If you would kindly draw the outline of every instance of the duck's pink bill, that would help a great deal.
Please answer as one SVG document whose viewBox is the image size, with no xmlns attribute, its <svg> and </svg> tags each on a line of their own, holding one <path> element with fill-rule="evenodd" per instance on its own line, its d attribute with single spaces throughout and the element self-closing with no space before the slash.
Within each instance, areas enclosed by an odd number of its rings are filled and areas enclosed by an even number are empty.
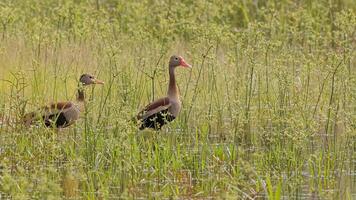
<svg viewBox="0 0 356 200">
<path fill-rule="evenodd" d="M 95 83 L 98 84 L 104 84 L 104 81 L 103 81 L 96 79 L 95 78 Z"/>
<path fill-rule="evenodd" d="M 181 57 L 179 58 L 181 58 L 180 61 L 180 65 L 184 67 L 192 68 L 192 66 L 191 65 L 186 63 L 184 59 Z"/>
</svg>

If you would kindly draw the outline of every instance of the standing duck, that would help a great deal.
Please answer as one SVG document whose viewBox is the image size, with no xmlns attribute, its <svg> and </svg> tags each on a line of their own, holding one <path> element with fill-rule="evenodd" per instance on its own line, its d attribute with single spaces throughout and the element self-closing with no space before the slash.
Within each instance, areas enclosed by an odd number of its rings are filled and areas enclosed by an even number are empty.
<svg viewBox="0 0 356 200">
<path fill-rule="evenodd" d="M 175 72 L 175 68 L 179 66 L 185 67 L 187 68 L 191 68 L 191 65 L 187 64 L 184 59 L 180 56 L 174 55 L 170 57 L 169 66 L 169 84 L 168 89 L 167 96 L 156 100 L 148 105 L 137 115 L 137 119 L 140 121 L 140 125 L 139 129 L 142 130 L 146 128 L 152 128 L 159 131 L 161 127 L 167 123 L 173 121 L 178 115 L 181 109 L 181 102 L 179 96 L 179 91 L 176 83 Z"/>
<path fill-rule="evenodd" d="M 76 102 L 67 101 L 65 102 L 50 103 L 50 104 L 41 108 L 36 111 L 29 113 L 24 116 L 24 122 L 27 127 L 37 121 L 43 121 L 46 127 L 60 128 L 64 128 L 73 124 L 79 117 L 81 111 L 83 107 L 85 99 L 84 88 L 86 86 L 94 84 L 104 84 L 104 82 L 95 78 L 95 77 L 89 74 L 82 74 L 79 80 Z"/>
</svg>

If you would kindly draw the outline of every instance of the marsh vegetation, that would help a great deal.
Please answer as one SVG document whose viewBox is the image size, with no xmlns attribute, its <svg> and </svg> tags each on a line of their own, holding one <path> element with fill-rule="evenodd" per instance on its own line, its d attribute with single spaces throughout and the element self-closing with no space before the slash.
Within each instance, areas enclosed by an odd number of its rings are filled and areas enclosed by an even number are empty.
<svg viewBox="0 0 356 200">
<path fill-rule="evenodd" d="M 356 52 L 356 2 L 352 0 L 250 1 L 207 1 L 203 0 L 165 1 L 63 0 L 59 1 L 3 0 L 0 4 L 0 198 L 25 199 L 145 199 L 149 198 L 202 199 L 356 199 Z M 87 100 L 82 118 L 73 126 L 58 131 L 41 125 L 28 128 L 20 124 L 20 119 L 25 113 L 51 101 L 75 99 L 78 75 L 89 72 L 106 82 L 105 86 L 87 88 Z M 139 130 L 130 120 L 146 103 L 166 94 L 168 79 L 168 58 L 173 54 L 180 54 L 193 66 L 192 70 L 177 69 L 177 80 L 181 94 L 182 110 L 179 116 L 159 132 Z"/>
</svg>

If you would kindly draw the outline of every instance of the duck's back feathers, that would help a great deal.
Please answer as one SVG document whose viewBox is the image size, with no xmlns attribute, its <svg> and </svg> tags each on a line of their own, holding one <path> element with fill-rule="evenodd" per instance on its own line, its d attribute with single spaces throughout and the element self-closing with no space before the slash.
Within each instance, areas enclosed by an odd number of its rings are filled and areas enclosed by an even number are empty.
<svg viewBox="0 0 356 200">
<path fill-rule="evenodd" d="M 157 100 L 151 103 L 144 108 L 137 116 L 137 118 L 140 122 L 140 130 L 147 128 L 153 128 L 157 130 L 158 130 L 165 124 L 169 122 L 174 120 L 175 118 L 170 111 L 170 108 L 172 105 L 169 98 L 168 97 L 164 97 Z"/>
<path fill-rule="evenodd" d="M 139 113 L 137 116 L 137 119 L 140 120 L 146 119 L 148 117 L 163 110 L 167 109 L 171 106 L 170 101 L 170 100 L 168 97 L 164 97 L 164 98 L 157 99 L 157 100 L 153 102 L 148 105 L 141 111 Z"/>
<path fill-rule="evenodd" d="M 45 126 L 50 127 L 63 128 L 72 124 L 76 120 L 79 118 L 79 111 L 74 104 L 74 103 L 67 101 L 69 102 L 64 102 L 52 103 L 39 109 L 36 111 L 29 113 L 25 115 L 24 120 L 25 124 L 28 126 L 34 123 L 34 122 L 42 120 L 45 125 Z"/>
</svg>

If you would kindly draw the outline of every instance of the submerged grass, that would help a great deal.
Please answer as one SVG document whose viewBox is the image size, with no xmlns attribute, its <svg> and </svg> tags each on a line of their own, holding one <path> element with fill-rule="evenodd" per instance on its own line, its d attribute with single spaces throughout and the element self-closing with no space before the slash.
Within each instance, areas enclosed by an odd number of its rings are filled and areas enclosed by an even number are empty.
<svg viewBox="0 0 356 200">
<path fill-rule="evenodd" d="M 193 1 L 182 2 L 154 1 L 134 2 L 96 1 L 92 3 L 77 1 L 47 1 L 34 3 L 30 1 L 6 1 L 0 4 L 1 35 L 0 46 L 0 198 L 25 199 L 31 198 L 54 199 L 120 199 L 188 198 L 201 199 L 209 198 L 246 199 L 352 199 L 356 198 L 355 183 L 356 74 L 355 45 L 356 4 L 351 1 L 282 1 L 232 1 L 223 5 L 218 2 Z M 88 99 L 82 118 L 75 126 L 58 131 L 41 127 L 26 128 L 17 123 L 23 114 L 51 101 L 74 99 L 78 76 L 86 71 L 107 82 L 104 87 L 87 88 Z M 183 108 L 178 118 L 160 132 L 140 131 L 131 123 L 131 119 L 146 103 L 166 93 L 168 80 L 167 61 L 172 53 L 181 55 L 194 66 L 192 70 L 177 69 L 177 73 Z M 173 10 L 179 4 L 181 9 Z"/>
</svg>

